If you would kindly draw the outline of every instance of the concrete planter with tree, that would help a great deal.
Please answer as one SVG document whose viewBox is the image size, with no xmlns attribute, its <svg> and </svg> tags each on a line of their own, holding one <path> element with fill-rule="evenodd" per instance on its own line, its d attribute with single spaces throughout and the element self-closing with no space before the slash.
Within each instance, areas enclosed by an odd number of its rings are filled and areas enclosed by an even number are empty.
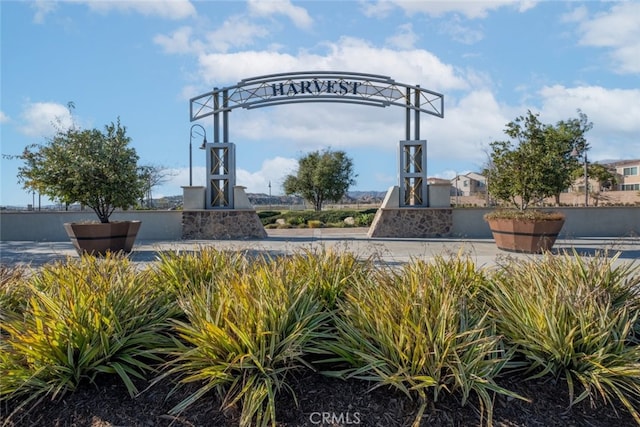
<svg viewBox="0 0 640 427">
<path fill-rule="evenodd" d="M 79 254 L 87 253 L 99 255 L 119 251 L 130 252 L 140 226 L 140 221 L 109 222 L 109 218 L 116 208 L 126 209 L 135 205 L 142 195 L 145 187 L 137 162 L 138 158 L 135 149 L 129 146 L 131 140 L 126 134 L 126 129 L 119 120 L 106 126 L 104 132 L 97 129 L 83 130 L 73 125 L 68 129 L 60 129 L 45 144 L 28 146 L 19 157 L 26 163 L 19 170 L 18 178 L 25 188 L 33 190 L 66 204 L 79 203 L 92 209 L 97 215 L 99 222 L 83 223 L 66 223 L 65 228 Z"/>
<path fill-rule="evenodd" d="M 565 220 L 564 214 L 537 209 L 529 209 L 534 204 L 540 204 L 547 197 L 555 196 L 559 201 L 559 194 L 572 183 L 572 172 L 579 166 L 576 156 L 571 153 L 583 152 L 589 148 L 583 135 L 593 126 L 583 113 L 579 112 L 579 118 L 559 122 L 555 125 L 546 125 L 539 122 L 538 115 L 529 111 L 526 116 L 521 116 L 506 125 L 505 134 L 518 143 L 510 141 L 495 141 L 491 143 L 490 162 L 484 173 L 487 178 L 489 195 L 502 203 L 502 208 L 485 215 L 497 245 L 500 249 L 517 252 L 538 253 L 550 250 L 553 246 Z M 509 204 L 511 209 L 505 209 Z"/>
</svg>

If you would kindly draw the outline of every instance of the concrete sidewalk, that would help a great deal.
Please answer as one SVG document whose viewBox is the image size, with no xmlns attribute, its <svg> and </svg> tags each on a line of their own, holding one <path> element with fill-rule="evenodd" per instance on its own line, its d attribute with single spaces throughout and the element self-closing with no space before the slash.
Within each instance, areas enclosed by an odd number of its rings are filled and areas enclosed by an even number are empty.
<svg viewBox="0 0 640 427">
<path fill-rule="evenodd" d="M 479 267 L 493 265 L 507 257 L 519 259 L 536 259 L 542 255 L 516 254 L 499 250 L 492 239 L 437 238 L 421 239 L 367 238 L 367 228 L 325 229 L 267 229 L 268 238 L 251 240 L 219 240 L 137 241 L 130 256 L 131 261 L 138 263 L 145 263 L 155 261 L 159 253 L 170 251 L 191 251 L 207 246 L 225 250 L 239 250 L 272 255 L 289 254 L 297 251 L 323 248 L 334 248 L 355 253 L 363 257 L 374 256 L 386 264 L 394 265 L 401 264 L 416 258 L 423 259 L 432 259 L 436 256 L 462 253 L 469 256 Z M 49 262 L 78 256 L 70 242 L 39 242 L 25 241 L 21 242 L 3 241 L 0 245 L 0 263 L 7 265 L 24 265 L 39 266 Z M 558 239 L 554 247 L 554 253 L 573 250 L 582 255 L 592 256 L 599 252 L 608 251 L 610 255 L 619 253 L 618 263 L 640 261 L 640 239 L 636 237 L 621 238 L 612 236 L 611 238 L 592 238 Z"/>
</svg>

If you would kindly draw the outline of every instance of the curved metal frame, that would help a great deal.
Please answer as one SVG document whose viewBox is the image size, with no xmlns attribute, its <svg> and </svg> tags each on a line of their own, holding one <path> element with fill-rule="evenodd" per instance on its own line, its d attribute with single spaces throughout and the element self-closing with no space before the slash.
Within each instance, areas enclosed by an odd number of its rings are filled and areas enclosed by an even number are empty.
<svg viewBox="0 0 640 427">
<path fill-rule="evenodd" d="M 233 187 L 235 183 L 235 147 L 229 140 L 228 113 L 237 108 L 252 109 L 287 104 L 317 102 L 333 102 L 382 107 L 395 106 L 403 107 L 406 111 L 405 132 L 406 138 L 401 143 L 400 187 L 401 191 L 401 206 L 429 206 L 426 169 L 426 141 L 420 139 L 420 112 L 444 118 L 444 95 L 418 86 L 399 83 L 387 76 L 355 72 L 305 71 L 300 72 L 271 74 L 244 79 L 232 86 L 218 88 L 190 99 L 190 118 L 192 122 L 213 115 L 213 143 L 207 144 L 207 197 L 206 208 L 233 208 Z M 222 113 L 222 141 L 220 137 L 220 113 Z M 413 113 L 413 138 L 411 130 L 411 112 Z M 219 172 L 221 167 L 225 172 Z"/>
<path fill-rule="evenodd" d="M 220 112 L 227 112 L 237 108 L 251 109 L 276 105 L 306 102 L 342 102 L 385 107 L 393 105 L 439 117 L 444 117 L 444 106 L 443 95 L 417 86 L 396 82 L 388 76 L 349 72 L 308 71 L 304 72 L 283 73 L 260 76 L 241 80 L 238 84 L 222 88 L 218 88 L 190 99 L 190 109 L 191 121 L 198 120 Z"/>
</svg>

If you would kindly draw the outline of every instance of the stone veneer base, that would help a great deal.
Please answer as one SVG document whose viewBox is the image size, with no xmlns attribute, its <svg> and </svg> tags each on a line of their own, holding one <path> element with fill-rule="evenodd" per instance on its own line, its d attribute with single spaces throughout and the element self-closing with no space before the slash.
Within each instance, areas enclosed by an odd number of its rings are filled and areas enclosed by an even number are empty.
<svg viewBox="0 0 640 427">
<path fill-rule="evenodd" d="M 239 210 L 227 209 L 223 210 L 214 209 L 210 210 L 203 210 L 183 211 L 182 216 L 182 239 L 216 239 L 220 240 L 233 239 L 266 238 L 267 234 L 255 210 Z"/>
<path fill-rule="evenodd" d="M 368 233 L 368 237 L 420 238 L 445 237 L 450 235 L 453 223 L 453 211 L 449 208 L 422 208 L 382 208 L 378 210 L 370 227 Z"/>
</svg>

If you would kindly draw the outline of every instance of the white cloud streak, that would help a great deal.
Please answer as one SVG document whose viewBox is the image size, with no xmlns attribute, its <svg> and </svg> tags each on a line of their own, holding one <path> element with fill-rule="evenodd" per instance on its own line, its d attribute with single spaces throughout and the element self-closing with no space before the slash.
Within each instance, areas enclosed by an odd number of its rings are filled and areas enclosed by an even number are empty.
<svg viewBox="0 0 640 427">
<path fill-rule="evenodd" d="M 615 2 L 608 12 L 597 15 L 592 19 L 581 22 L 578 30 L 581 36 L 580 43 L 585 46 L 601 47 L 610 49 L 610 56 L 612 60 L 612 71 L 623 74 L 635 74 L 640 73 L 640 2 Z M 572 17 L 576 19 L 582 18 L 584 14 L 579 11 Z"/>
<path fill-rule="evenodd" d="M 310 29 L 313 25 L 313 20 L 304 7 L 295 6 L 288 0 L 248 0 L 248 7 L 249 11 L 252 15 L 261 16 L 284 15 L 298 28 L 303 29 Z"/>
<path fill-rule="evenodd" d="M 132 12 L 141 14 L 147 16 L 155 16 L 172 20 L 178 20 L 190 17 L 196 15 L 196 10 L 193 4 L 188 0 L 118 0 L 116 1 L 80 1 L 87 5 L 89 9 L 96 12 L 105 13 L 113 11 L 129 13 Z"/>
<path fill-rule="evenodd" d="M 27 105 L 21 114 L 20 120 L 19 131 L 25 135 L 32 137 L 45 137 L 53 135 L 58 128 L 64 129 L 70 127 L 73 123 L 73 119 L 70 112 L 66 106 L 58 103 L 50 102 L 35 102 Z"/>
<path fill-rule="evenodd" d="M 190 0 L 120 0 L 112 1 L 102 0 L 98 1 L 92 0 L 67 0 L 68 3 L 85 4 L 92 12 L 105 13 L 116 11 L 122 13 L 138 13 L 147 16 L 154 16 L 166 19 L 175 20 L 184 19 L 196 15 L 196 10 Z M 34 18 L 34 22 L 39 24 L 45 21 L 46 16 L 54 12 L 57 8 L 58 0 L 37 0 L 32 2 L 31 6 L 35 11 Z"/>
<path fill-rule="evenodd" d="M 538 1 L 528 0 L 493 0 L 489 1 L 475 0 L 474 1 L 464 0 L 432 1 L 398 0 L 380 0 L 376 2 L 363 2 L 362 8 L 366 16 L 375 17 L 385 17 L 396 8 L 399 8 L 409 15 L 424 14 L 434 17 L 438 17 L 448 14 L 460 14 L 469 19 L 481 19 L 486 17 L 491 11 L 506 7 L 514 8 L 520 12 L 524 12 L 534 7 Z"/>
</svg>

